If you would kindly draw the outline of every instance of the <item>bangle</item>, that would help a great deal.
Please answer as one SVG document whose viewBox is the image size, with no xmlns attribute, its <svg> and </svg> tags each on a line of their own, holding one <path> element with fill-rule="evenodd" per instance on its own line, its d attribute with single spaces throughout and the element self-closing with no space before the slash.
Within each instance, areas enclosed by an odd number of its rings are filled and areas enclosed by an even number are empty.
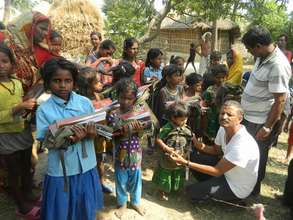
<svg viewBox="0 0 293 220">
<path fill-rule="evenodd" d="M 190 161 L 188 160 L 186 164 L 186 167 L 189 167 L 190 165 Z"/>
<path fill-rule="evenodd" d="M 271 132 L 271 128 L 264 126 L 262 128 L 266 133 L 270 133 Z"/>
</svg>

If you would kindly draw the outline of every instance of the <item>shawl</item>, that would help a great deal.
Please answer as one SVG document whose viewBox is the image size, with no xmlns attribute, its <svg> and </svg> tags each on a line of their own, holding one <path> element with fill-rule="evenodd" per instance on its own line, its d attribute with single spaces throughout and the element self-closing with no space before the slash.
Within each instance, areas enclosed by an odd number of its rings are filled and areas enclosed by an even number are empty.
<svg viewBox="0 0 293 220">
<path fill-rule="evenodd" d="M 225 82 L 228 82 L 232 84 L 240 85 L 243 71 L 243 60 L 241 55 L 233 49 L 232 48 L 233 59 L 233 63 L 230 67 L 229 69 L 227 81 Z"/>
<path fill-rule="evenodd" d="M 22 82 L 25 93 L 38 81 L 40 77 L 38 76 L 37 71 L 42 64 L 53 57 L 50 51 L 50 46 L 49 35 L 51 28 L 51 26 L 49 18 L 42 14 L 38 12 L 27 12 L 22 14 L 14 20 L 7 26 L 7 30 L 4 35 L 5 37 L 4 41 L 7 45 L 12 51 L 16 59 L 16 66 L 15 71 L 16 75 Z M 33 37 L 36 30 L 36 25 L 43 21 L 49 21 L 49 32 L 43 41 L 37 45 L 33 45 Z"/>
</svg>

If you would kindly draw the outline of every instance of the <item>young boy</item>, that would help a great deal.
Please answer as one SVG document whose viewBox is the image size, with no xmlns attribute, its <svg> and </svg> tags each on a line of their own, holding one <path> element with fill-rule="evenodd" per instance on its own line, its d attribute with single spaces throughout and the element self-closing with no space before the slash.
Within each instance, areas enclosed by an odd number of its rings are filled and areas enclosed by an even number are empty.
<svg viewBox="0 0 293 220">
<path fill-rule="evenodd" d="M 204 105 L 206 108 L 206 110 L 202 112 L 204 113 L 202 118 L 203 124 L 202 123 L 203 129 L 202 128 L 204 134 L 203 138 L 203 141 L 207 144 L 213 144 L 215 138 L 218 130 L 219 128 L 219 120 L 218 118 L 221 105 L 220 100 L 217 100 L 217 95 L 219 90 L 223 85 L 228 73 L 228 71 L 227 67 L 223 64 L 219 64 L 217 65 L 216 65 L 211 68 L 211 72 L 213 75 L 215 84 L 207 88 L 207 90 L 203 92 L 203 97 Z"/>
<path fill-rule="evenodd" d="M 201 52 L 200 56 L 201 56 L 200 60 L 199 69 L 199 74 L 203 75 L 207 70 L 208 66 L 208 58 L 211 53 L 211 47 L 212 49 L 211 40 L 212 34 L 211 32 L 207 32 L 203 34 L 201 38 L 201 42 L 200 46 L 201 48 Z"/>
<path fill-rule="evenodd" d="M 187 68 L 189 64 L 190 63 L 191 63 L 193 68 L 196 73 L 197 71 L 195 67 L 195 64 L 194 63 L 196 55 L 196 50 L 195 45 L 196 44 L 192 43 L 190 45 L 190 52 L 189 57 L 187 61 L 187 63 L 184 70 L 184 73 Z"/>
</svg>

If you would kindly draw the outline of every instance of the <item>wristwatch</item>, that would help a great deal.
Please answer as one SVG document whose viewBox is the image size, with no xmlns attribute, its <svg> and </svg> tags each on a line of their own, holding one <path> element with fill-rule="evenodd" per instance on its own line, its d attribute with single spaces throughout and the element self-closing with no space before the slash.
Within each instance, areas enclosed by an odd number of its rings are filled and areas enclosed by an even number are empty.
<svg viewBox="0 0 293 220">
<path fill-rule="evenodd" d="M 266 133 L 270 133 L 271 132 L 271 128 L 269 128 L 264 126 L 262 127 L 263 129 Z"/>
</svg>

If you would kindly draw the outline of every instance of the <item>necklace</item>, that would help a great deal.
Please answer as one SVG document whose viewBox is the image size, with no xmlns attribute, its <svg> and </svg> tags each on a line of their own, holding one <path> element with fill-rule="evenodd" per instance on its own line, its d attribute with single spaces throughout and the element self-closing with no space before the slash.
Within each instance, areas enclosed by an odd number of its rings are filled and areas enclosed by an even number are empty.
<svg viewBox="0 0 293 220">
<path fill-rule="evenodd" d="M 172 91 L 171 89 L 171 92 L 167 86 L 166 87 L 167 92 L 171 95 L 177 95 L 178 91 L 177 88 L 174 92 L 174 90 Z"/>
<path fill-rule="evenodd" d="M 10 94 L 11 95 L 15 95 L 15 85 L 14 81 L 10 79 L 10 81 L 12 84 L 12 89 L 11 89 L 6 86 L 1 82 L 0 81 L 0 85 L 6 89 Z"/>
</svg>

